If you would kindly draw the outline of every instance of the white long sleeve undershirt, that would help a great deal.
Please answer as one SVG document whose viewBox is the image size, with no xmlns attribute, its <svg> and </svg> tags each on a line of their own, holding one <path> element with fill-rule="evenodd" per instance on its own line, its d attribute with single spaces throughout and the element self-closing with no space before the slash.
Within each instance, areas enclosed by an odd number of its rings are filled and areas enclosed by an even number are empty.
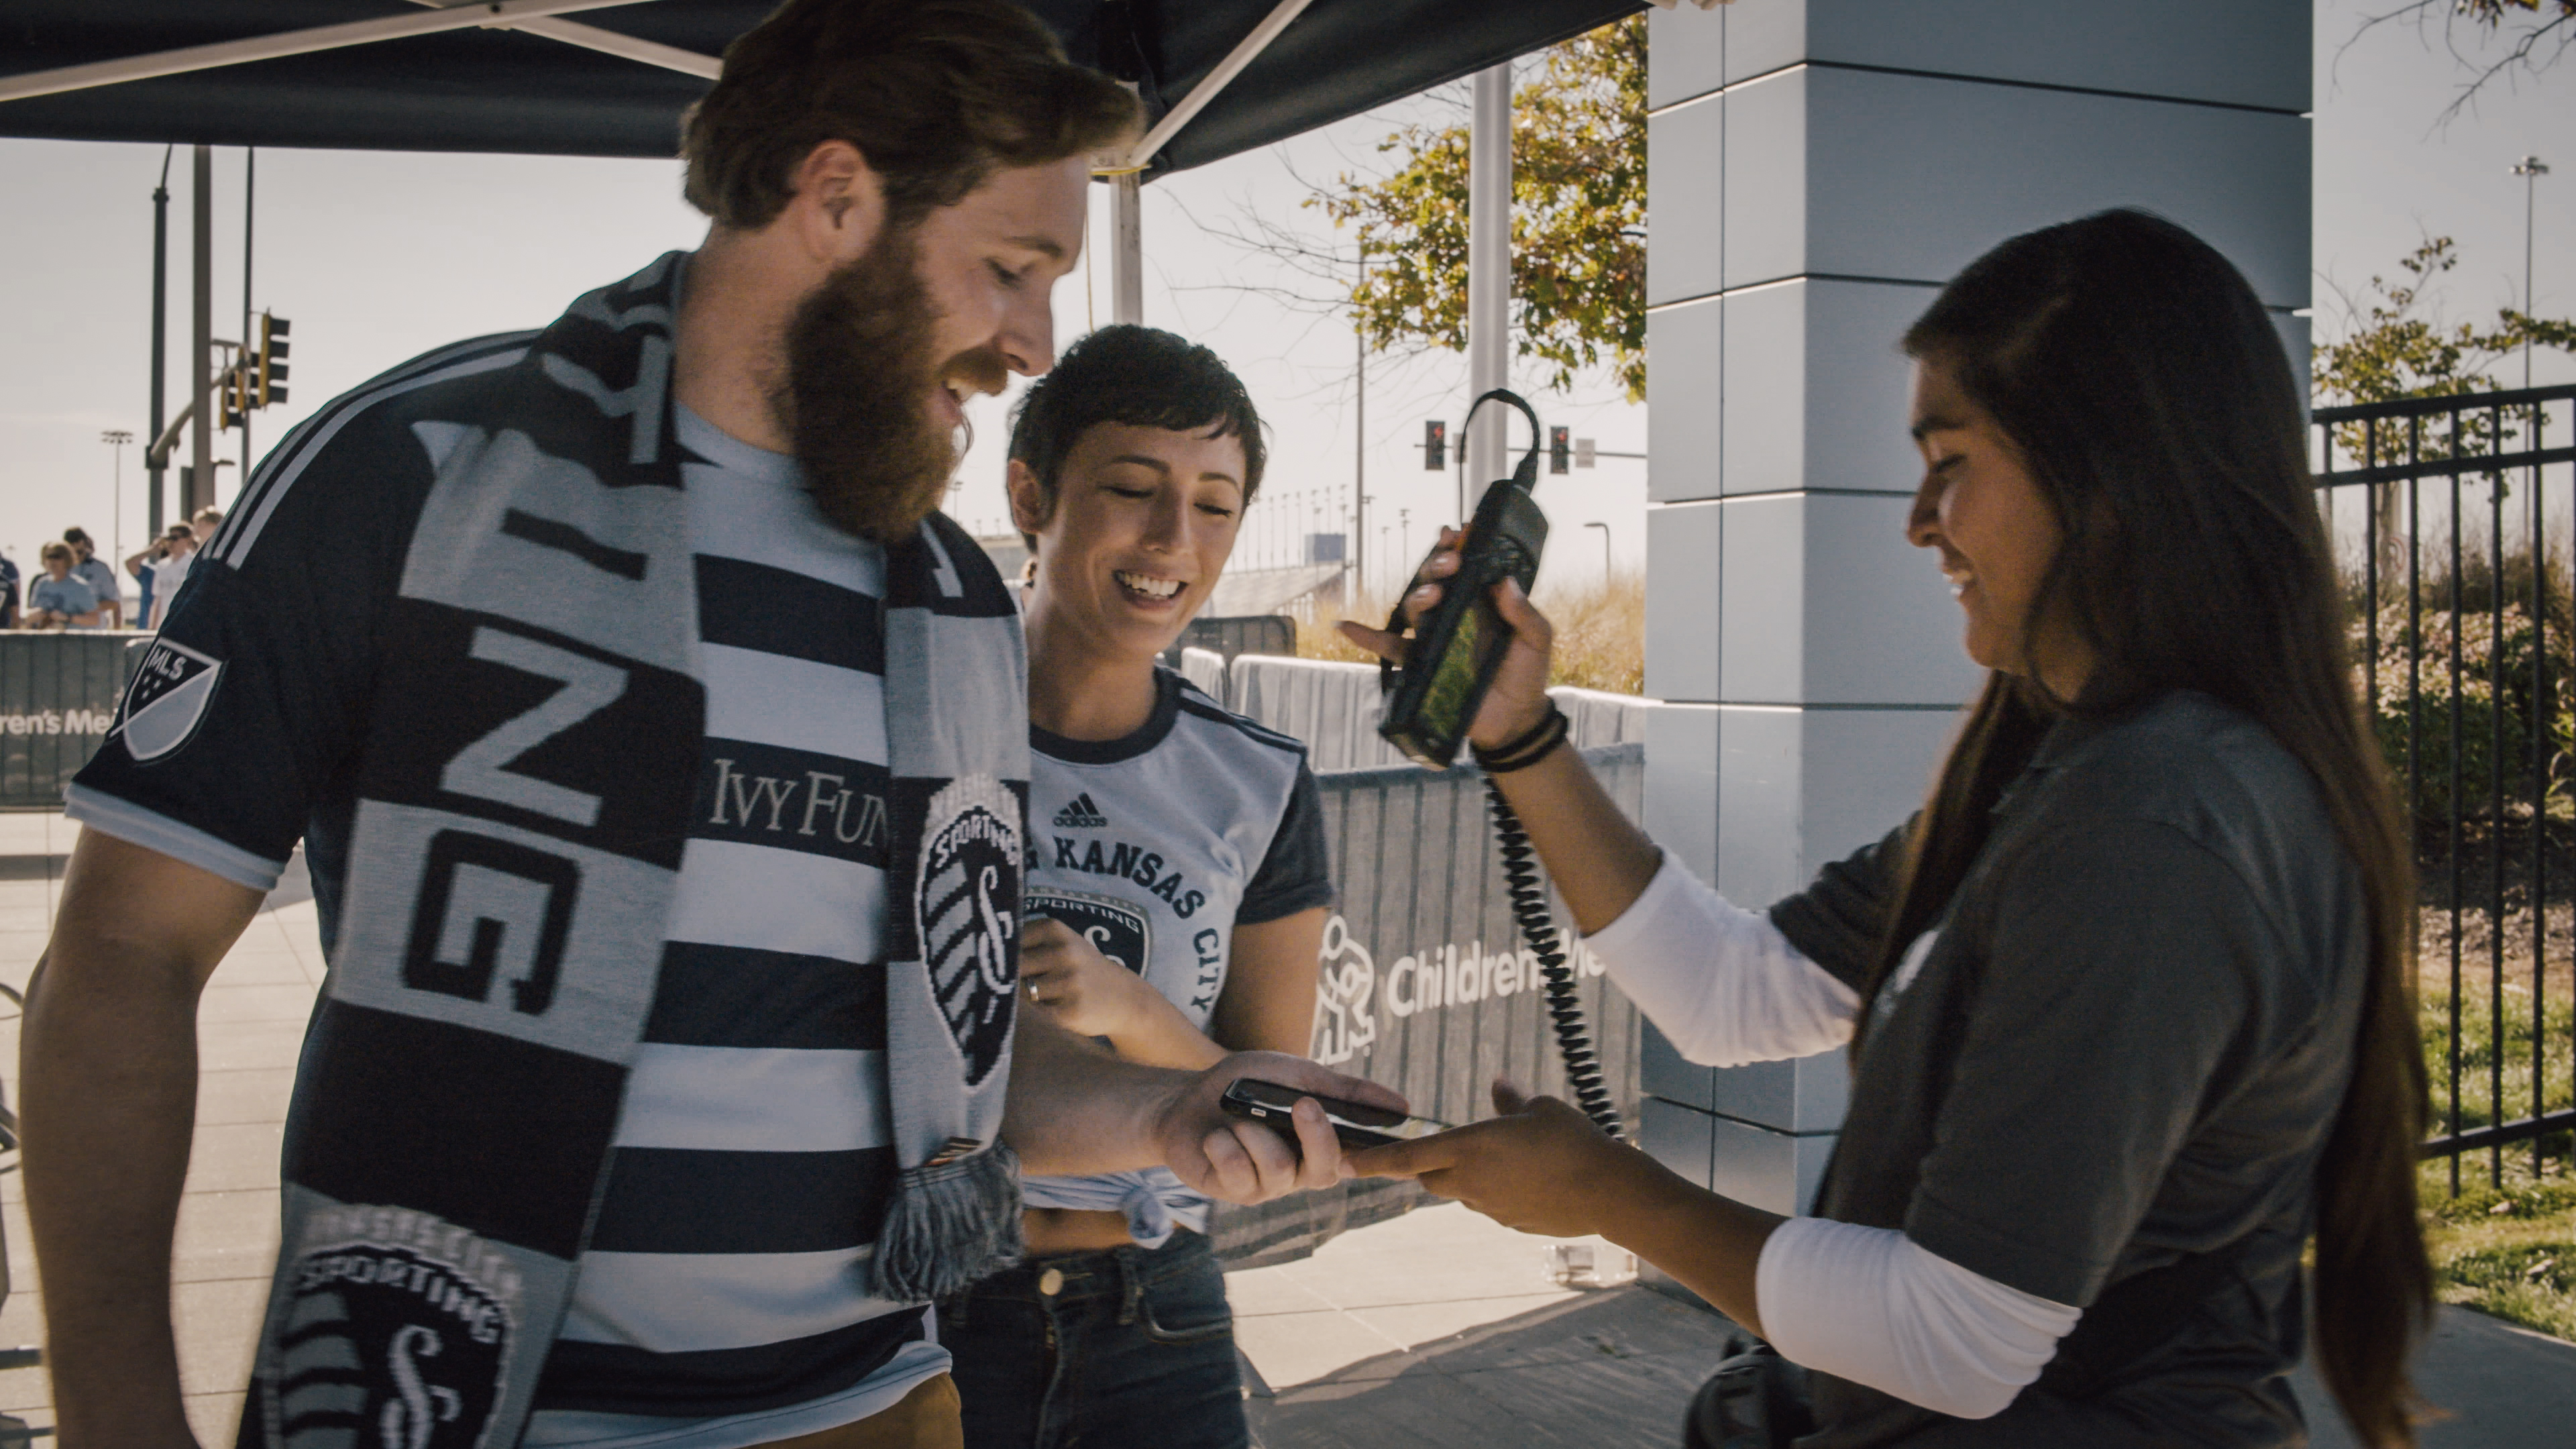
<svg viewBox="0 0 2576 1449">
<path fill-rule="evenodd" d="M 1809 1055 L 1844 1044 L 1851 1038 L 1858 994 L 1799 952 L 1766 916 L 1732 904 L 1667 856 L 1644 892 L 1610 925 L 1584 939 L 1621 989 L 1658 1027 L 1686 1060 L 1702 1065 L 1725 1067 Z"/>
<path fill-rule="evenodd" d="M 2017 1290 L 1941 1258 L 1894 1230 L 1811 1218 L 1792 1218 L 1770 1235 L 1756 1266 L 1756 1307 L 1768 1339 L 1789 1360 L 1957 1418 L 1984 1418 L 1999 1412 L 2043 1369 L 2082 1311 Z M 1585 939 L 1612 978 L 1690 1062 L 1725 1067 L 1807 1055 L 1847 1043 L 1859 1002 L 1857 994 L 1798 950 L 1765 916 L 1732 904 L 1667 857 L 1645 891 L 1615 922 Z"/>
<path fill-rule="evenodd" d="M 1767 1240 L 1756 1266 L 1756 1308 L 1766 1336 L 1784 1358 L 1956 1418 L 1981 1419 L 2002 1411 L 2041 1372 L 2081 1316 L 2081 1310 L 2008 1287 L 1941 1258 L 1897 1231 L 1803 1217 L 1784 1222 Z"/>
</svg>

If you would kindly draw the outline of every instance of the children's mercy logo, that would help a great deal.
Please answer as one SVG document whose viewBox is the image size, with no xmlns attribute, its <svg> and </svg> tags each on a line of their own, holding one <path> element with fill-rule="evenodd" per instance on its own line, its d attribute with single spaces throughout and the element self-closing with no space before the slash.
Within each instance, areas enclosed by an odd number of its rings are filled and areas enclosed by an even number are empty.
<svg viewBox="0 0 2576 1449">
<path fill-rule="evenodd" d="M 163 757 L 185 744 L 199 726 L 222 675 L 223 662 L 162 637 L 154 641 L 127 691 L 113 735 L 122 734 L 129 755 L 139 763 Z"/>
</svg>

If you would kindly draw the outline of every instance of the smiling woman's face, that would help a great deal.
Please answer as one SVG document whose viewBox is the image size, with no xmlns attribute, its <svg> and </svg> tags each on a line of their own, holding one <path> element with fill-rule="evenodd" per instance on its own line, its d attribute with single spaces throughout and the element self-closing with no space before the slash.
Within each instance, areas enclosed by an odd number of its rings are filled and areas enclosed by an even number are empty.
<svg viewBox="0 0 2576 1449">
<path fill-rule="evenodd" d="M 2016 674 L 2041 673 L 2052 692 L 2070 698 L 2090 671 L 2080 643 L 2060 619 L 2043 620 L 2028 636 L 2036 661 L 2025 656 L 2025 623 L 2062 538 L 2053 509 L 2014 445 L 1989 414 L 1960 388 L 1947 365 L 1927 358 L 1915 364 L 1911 430 L 1926 467 L 1906 528 L 1910 543 L 1937 551 L 1940 566 L 1965 614 L 1964 645 L 1971 658 L 1984 667 Z"/>
<path fill-rule="evenodd" d="M 1014 460 L 1009 471 L 1015 523 L 1038 539 L 1038 606 L 1092 644 L 1115 654 L 1148 657 L 1166 648 L 1206 601 L 1231 554 L 1243 512 L 1244 449 L 1238 438 L 1104 422 L 1086 429 L 1065 456 L 1051 503 L 1025 465 Z"/>
</svg>

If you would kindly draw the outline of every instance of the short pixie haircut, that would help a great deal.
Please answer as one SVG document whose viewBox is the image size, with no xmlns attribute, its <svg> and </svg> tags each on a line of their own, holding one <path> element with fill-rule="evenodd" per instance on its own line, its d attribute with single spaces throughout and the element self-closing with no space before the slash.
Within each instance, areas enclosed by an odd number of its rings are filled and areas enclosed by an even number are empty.
<svg viewBox="0 0 2576 1449">
<path fill-rule="evenodd" d="M 1261 420 L 1243 384 L 1213 351 L 1166 331 L 1132 324 L 1116 324 L 1096 330 L 1069 347 L 1055 366 L 1028 389 L 1015 408 L 1008 457 L 1028 466 L 1051 508 L 1056 497 L 1062 463 L 1086 431 L 1097 424 L 1114 423 L 1189 433 L 1236 438 L 1244 450 L 1242 501 L 1248 507 L 1257 492 L 1267 460 Z"/>
</svg>

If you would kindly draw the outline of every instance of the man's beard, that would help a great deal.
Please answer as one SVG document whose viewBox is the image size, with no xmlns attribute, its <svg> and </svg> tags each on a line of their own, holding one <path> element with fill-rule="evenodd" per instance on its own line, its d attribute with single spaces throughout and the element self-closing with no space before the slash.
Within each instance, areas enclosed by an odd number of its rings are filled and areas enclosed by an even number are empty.
<svg viewBox="0 0 2576 1449">
<path fill-rule="evenodd" d="M 954 376 L 984 391 L 999 391 L 1006 372 L 991 348 L 978 348 L 943 361 L 932 356 L 938 314 L 917 274 L 915 236 L 909 229 L 888 231 L 868 252 L 838 269 L 798 307 L 786 333 L 786 377 L 770 398 L 803 467 L 809 491 L 828 520 L 850 534 L 887 544 L 908 537 L 941 502 L 959 459 L 957 437 L 931 413 L 931 389 Z"/>
</svg>

